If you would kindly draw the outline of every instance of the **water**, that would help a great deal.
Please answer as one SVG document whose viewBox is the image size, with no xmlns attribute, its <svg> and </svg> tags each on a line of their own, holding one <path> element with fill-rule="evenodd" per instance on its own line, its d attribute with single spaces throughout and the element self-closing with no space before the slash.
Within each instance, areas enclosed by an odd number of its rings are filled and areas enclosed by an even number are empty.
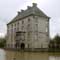
<svg viewBox="0 0 60 60">
<path fill-rule="evenodd" d="M 6 51 L 2 49 L 0 49 L 0 60 L 15 60 L 13 59 L 18 60 L 60 60 L 60 53 L 50 53 L 38 52 L 20 52 L 16 51 L 18 52 L 14 51 Z"/>
<path fill-rule="evenodd" d="M 6 60 L 5 54 L 6 55 L 5 51 L 2 49 L 0 49 L 0 60 Z"/>
<path fill-rule="evenodd" d="M 60 60 L 60 57 L 56 56 L 57 57 L 53 56 L 51 56 L 50 55 L 49 60 Z"/>
</svg>

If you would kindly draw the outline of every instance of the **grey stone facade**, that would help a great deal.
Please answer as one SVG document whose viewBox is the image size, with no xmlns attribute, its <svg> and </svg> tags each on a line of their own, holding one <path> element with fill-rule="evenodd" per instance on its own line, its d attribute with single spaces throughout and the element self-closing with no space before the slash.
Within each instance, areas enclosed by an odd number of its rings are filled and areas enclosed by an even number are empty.
<svg viewBox="0 0 60 60">
<path fill-rule="evenodd" d="M 46 15 L 38 8 L 36 2 L 35 4 L 34 2 L 32 7 L 28 6 L 29 7 L 25 10 L 21 10 L 21 12 L 18 12 L 18 14 L 12 21 L 7 24 L 7 40 L 6 47 L 9 48 L 16 48 L 14 47 L 21 48 L 33 48 L 31 49 L 36 48 L 48 48 L 49 38 L 49 17 Z"/>
</svg>

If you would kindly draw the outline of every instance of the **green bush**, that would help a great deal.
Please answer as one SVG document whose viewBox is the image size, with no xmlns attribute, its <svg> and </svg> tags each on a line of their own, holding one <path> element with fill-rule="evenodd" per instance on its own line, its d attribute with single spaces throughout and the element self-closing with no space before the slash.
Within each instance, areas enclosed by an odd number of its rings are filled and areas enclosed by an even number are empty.
<svg viewBox="0 0 60 60">
<path fill-rule="evenodd" d="M 4 47 L 6 44 L 6 39 L 4 38 L 0 38 L 0 48 L 4 48 Z"/>
</svg>

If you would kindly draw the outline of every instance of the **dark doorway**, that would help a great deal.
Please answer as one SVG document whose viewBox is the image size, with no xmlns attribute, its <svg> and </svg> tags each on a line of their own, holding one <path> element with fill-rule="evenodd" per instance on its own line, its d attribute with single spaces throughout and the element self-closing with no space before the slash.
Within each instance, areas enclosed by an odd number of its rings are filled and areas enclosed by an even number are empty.
<svg viewBox="0 0 60 60">
<path fill-rule="evenodd" d="M 25 44 L 23 43 L 21 43 L 21 49 L 24 49 L 25 48 Z"/>
</svg>

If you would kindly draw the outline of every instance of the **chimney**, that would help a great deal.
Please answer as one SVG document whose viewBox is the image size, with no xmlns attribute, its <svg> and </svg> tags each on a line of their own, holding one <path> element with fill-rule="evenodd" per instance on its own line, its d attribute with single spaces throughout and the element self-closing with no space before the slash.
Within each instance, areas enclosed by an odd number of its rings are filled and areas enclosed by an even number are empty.
<svg viewBox="0 0 60 60">
<path fill-rule="evenodd" d="M 21 10 L 21 12 L 24 12 L 24 10 Z"/>
<path fill-rule="evenodd" d="M 18 10 L 18 15 L 20 15 L 20 12 Z"/>
<path fill-rule="evenodd" d="M 29 9 L 32 7 L 28 6 L 26 7 Z"/>
<path fill-rule="evenodd" d="M 38 5 L 35 3 L 33 3 L 33 7 L 36 7 Z"/>
</svg>

